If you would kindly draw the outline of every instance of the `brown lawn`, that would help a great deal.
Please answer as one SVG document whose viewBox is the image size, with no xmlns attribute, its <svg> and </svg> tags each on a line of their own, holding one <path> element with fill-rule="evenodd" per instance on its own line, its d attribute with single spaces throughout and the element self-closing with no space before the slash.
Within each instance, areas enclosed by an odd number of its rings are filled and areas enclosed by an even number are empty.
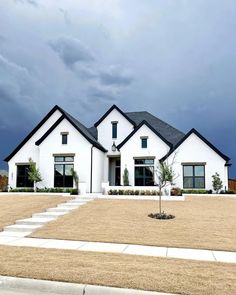
<svg viewBox="0 0 236 295">
<path fill-rule="evenodd" d="M 129 288 L 193 295 L 197 295 L 201 294 L 208 295 L 228 295 L 235 294 L 236 286 L 236 264 L 226 264 L 215 262 L 202 262 L 163 258 L 157 258 L 119 254 L 88 252 L 67 250 L 45 249 L 25 247 L 0 246 L 0 275 L 23 277 L 38 279 L 52 280 L 77 283 L 102 285 Z"/>
<path fill-rule="evenodd" d="M 32 216 L 33 213 L 43 212 L 48 208 L 56 206 L 57 204 L 65 202 L 69 197 L 53 196 L 38 196 L 40 195 L 35 196 L 31 195 L 32 196 L 15 196 L 11 195 L 7 196 L 0 196 L 0 230 L 2 230 L 4 226 L 11 225 L 9 224 L 14 224 L 17 219 L 27 218 Z"/>
<path fill-rule="evenodd" d="M 236 199 L 230 198 L 224 198 L 190 197 L 185 201 L 167 201 L 163 202 L 163 209 L 167 212 L 175 215 L 177 217 L 172 220 L 157 220 L 149 218 L 147 215 L 158 210 L 158 201 L 114 200 L 98 200 L 91 202 L 52 222 L 30 235 L 33 237 L 51 238 L 75 240 L 79 240 L 137 244 L 161 246 L 196 248 L 236 251 Z"/>
</svg>

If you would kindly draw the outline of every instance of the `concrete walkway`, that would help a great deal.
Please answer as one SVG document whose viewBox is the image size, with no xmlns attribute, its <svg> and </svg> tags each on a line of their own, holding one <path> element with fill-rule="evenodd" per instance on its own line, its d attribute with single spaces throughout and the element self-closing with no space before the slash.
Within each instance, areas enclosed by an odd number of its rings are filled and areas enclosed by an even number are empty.
<svg viewBox="0 0 236 295">
<path fill-rule="evenodd" d="M 178 295 L 175 294 L 147 291 L 131 289 L 120 288 L 92 285 L 60 282 L 56 281 L 51 281 L 21 278 L 14 277 L 0 276 L 0 294 L 3 295 L 66 295 Z"/>
<path fill-rule="evenodd" d="M 45 224 L 58 218 L 59 217 L 68 213 L 72 210 L 77 209 L 81 206 L 94 199 L 90 198 L 85 198 L 77 196 L 75 199 L 69 199 L 67 202 L 58 204 L 57 207 L 49 208 L 45 212 L 37 213 L 33 214 L 32 217 L 26 219 L 16 220 L 15 224 L 7 226 L 4 227 L 3 232 L 0 233 L 0 236 L 3 236 L 24 237 L 29 235 L 34 231 L 45 225 Z"/>
<path fill-rule="evenodd" d="M 107 243 L 97 242 L 75 241 L 68 240 L 48 239 L 18 237 L 2 235 L 0 237 L 0 245 L 33 247 L 44 248 L 65 249 L 82 251 L 105 252 L 125 254 L 136 255 L 150 256 L 157 257 L 162 257 L 175 258 L 196 260 L 207 261 L 215 261 L 229 263 L 236 263 L 236 252 L 217 251 L 211 250 L 192 249 L 184 248 L 174 248 L 164 247 L 148 246 L 127 244 Z"/>
</svg>

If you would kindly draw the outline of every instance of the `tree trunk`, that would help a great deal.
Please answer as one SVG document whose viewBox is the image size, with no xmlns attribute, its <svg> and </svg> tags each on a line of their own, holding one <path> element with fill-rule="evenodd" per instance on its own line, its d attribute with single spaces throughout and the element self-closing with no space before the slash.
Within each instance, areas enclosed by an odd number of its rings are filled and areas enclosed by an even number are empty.
<svg viewBox="0 0 236 295">
<path fill-rule="evenodd" d="M 36 182 L 34 182 L 34 192 L 36 192 Z"/>
<path fill-rule="evenodd" d="M 161 214 L 162 207 L 161 204 L 161 189 L 159 189 L 159 213 Z"/>
</svg>

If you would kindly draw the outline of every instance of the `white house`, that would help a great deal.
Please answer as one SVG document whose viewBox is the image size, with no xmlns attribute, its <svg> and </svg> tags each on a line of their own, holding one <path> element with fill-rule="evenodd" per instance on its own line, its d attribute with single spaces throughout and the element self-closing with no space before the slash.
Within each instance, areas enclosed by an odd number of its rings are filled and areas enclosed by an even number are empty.
<svg viewBox="0 0 236 295">
<path fill-rule="evenodd" d="M 54 107 L 46 116 L 5 160 L 9 166 L 9 187 L 18 188 L 33 187 L 28 178 L 29 158 L 33 159 L 41 173 L 43 180 L 37 187 L 74 187 L 71 168 L 78 172 L 80 181 L 86 188 L 86 192 L 101 192 L 105 182 L 109 187 L 123 185 L 123 177 L 124 169 L 127 168 L 129 173 L 129 185 L 137 187 L 152 187 L 157 183 L 155 171 L 161 161 L 173 162 L 176 178 L 175 183 L 176 187 L 188 189 L 212 189 L 212 175 L 218 172 L 223 183 L 224 188 L 228 190 L 228 176 L 229 158 L 221 152 L 194 129 L 185 134 L 147 112 L 131 112 L 125 113 L 114 104 L 91 128 L 87 128 L 76 119 L 58 106 Z"/>
</svg>

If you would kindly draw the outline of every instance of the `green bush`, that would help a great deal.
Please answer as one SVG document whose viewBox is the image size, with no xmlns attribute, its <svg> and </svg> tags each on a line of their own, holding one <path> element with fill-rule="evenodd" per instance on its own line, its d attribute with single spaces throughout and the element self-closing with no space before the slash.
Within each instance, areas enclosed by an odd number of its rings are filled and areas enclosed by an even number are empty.
<svg viewBox="0 0 236 295">
<path fill-rule="evenodd" d="M 235 192 L 231 190 L 222 190 L 221 189 L 220 194 L 235 194 Z"/>
<path fill-rule="evenodd" d="M 34 189 L 32 188 L 13 188 L 15 189 L 11 188 L 10 188 L 9 192 L 34 192 Z"/>
<path fill-rule="evenodd" d="M 211 193 L 210 191 L 203 189 L 184 189 L 180 192 L 182 192 L 182 194 L 207 194 Z"/>
<path fill-rule="evenodd" d="M 135 195 L 135 196 L 139 195 L 146 196 L 144 195 L 149 196 L 151 196 L 149 195 L 155 196 L 159 195 L 159 192 L 156 190 L 126 190 L 118 189 L 120 190 L 110 190 L 108 191 L 108 195 Z"/>
<path fill-rule="evenodd" d="M 41 193 L 69 193 L 73 195 L 77 195 L 78 193 L 77 189 L 71 188 L 48 188 L 44 187 L 46 188 L 38 188 L 37 187 L 36 192 Z M 34 189 L 32 188 L 14 188 L 10 188 L 9 192 L 34 192 Z"/>
</svg>

